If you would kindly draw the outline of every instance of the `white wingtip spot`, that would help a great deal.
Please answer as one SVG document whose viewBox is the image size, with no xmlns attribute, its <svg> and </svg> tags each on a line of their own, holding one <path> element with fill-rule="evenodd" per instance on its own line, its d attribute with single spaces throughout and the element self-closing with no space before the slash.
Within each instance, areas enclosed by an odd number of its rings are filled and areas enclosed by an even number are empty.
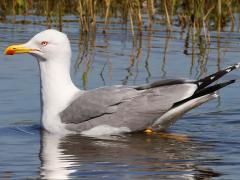
<svg viewBox="0 0 240 180">
<path fill-rule="evenodd" d="M 212 80 L 216 77 L 214 76 L 210 77 L 210 79 Z"/>
<path fill-rule="evenodd" d="M 236 64 L 235 67 L 238 68 L 240 67 L 240 62 Z"/>
<path fill-rule="evenodd" d="M 230 69 L 226 69 L 226 72 L 230 72 L 232 70 Z"/>
</svg>

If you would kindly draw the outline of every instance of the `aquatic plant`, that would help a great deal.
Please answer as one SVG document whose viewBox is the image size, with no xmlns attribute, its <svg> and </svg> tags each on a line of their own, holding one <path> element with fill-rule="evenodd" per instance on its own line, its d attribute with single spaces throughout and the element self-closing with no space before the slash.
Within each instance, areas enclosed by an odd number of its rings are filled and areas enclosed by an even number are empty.
<svg viewBox="0 0 240 180">
<path fill-rule="evenodd" d="M 102 33 L 107 42 L 108 33 L 111 29 L 113 24 L 122 24 L 125 30 L 132 40 L 132 48 L 129 66 L 127 69 L 128 74 L 122 83 L 127 83 L 127 80 L 133 73 L 134 66 L 138 64 L 141 56 L 142 46 L 142 33 L 147 34 L 147 41 L 148 49 L 145 61 L 145 68 L 150 78 L 151 74 L 148 66 L 150 57 L 152 33 L 162 31 L 166 32 L 166 37 L 163 55 L 163 61 L 162 72 L 165 72 L 164 68 L 168 52 L 168 47 L 171 41 L 171 33 L 177 31 L 185 32 L 185 45 L 183 53 L 192 57 L 190 73 L 195 62 L 196 54 L 202 63 L 201 67 L 204 71 L 204 64 L 206 64 L 212 42 L 212 38 L 217 39 L 218 55 L 217 59 L 220 63 L 220 38 L 221 32 L 226 30 L 229 26 L 231 31 L 239 31 L 240 27 L 235 26 L 239 24 L 239 17 L 237 16 L 240 11 L 239 0 L 214 0 L 210 1 L 204 0 L 43 0 L 0 0 L 0 22 L 6 22 L 18 24 L 32 23 L 33 24 L 46 26 L 46 28 L 57 28 L 61 31 L 65 27 L 69 21 L 73 21 L 79 25 L 79 54 L 75 66 L 77 70 L 83 64 L 83 73 L 82 77 L 85 87 L 87 83 L 87 77 L 92 61 L 91 51 L 89 51 L 90 47 L 95 47 L 95 43 L 96 35 Z M 40 21 L 33 18 L 25 18 L 30 15 L 32 15 L 46 19 Z M 103 72 L 106 65 L 112 66 L 108 60 L 103 67 Z M 209 33 L 213 31 L 217 32 L 214 36 Z M 64 18 L 67 16 L 73 16 L 76 18 Z M 19 15 L 21 18 L 15 18 Z M 163 27 L 166 29 L 158 29 Z"/>
<path fill-rule="evenodd" d="M 172 31 L 172 24 L 177 24 L 184 29 L 188 26 L 192 27 L 195 31 L 199 32 L 203 29 L 207 41 L 207 29 L 216 30 L 219 32 L 229 23 L 231 23 L 232 30 L 234 30 L 236 18 L 235 15 L 239 10 L 238 0 L 214 0 L 212 1 L 202 0 L 126 0 L 122 1 L 118 0 L 47 0 L 43 1 L 39 0 L 2 0 L 0 3 L 0 9 L 1 21 L 7 21 L 6 16 L 12 16 L 21 15 L 25 16 L 30 15 L 45 16 L 46 18 L 47 26 L 51 26 L 52 23 L 57 24 L 60 30 L 63 24 L 63 16 L 71 14 L 75 15 L 79 17 L 80 29 L 83 32 L 96 31 L 97 24 L 103 20 L 104 24 L 103 33 L 106 33 L 112 18 L 120 18 L 122 23 L 130 24 L 131 31 L 133 36 L 137 34 L 135 31 L 141 32 L 145 27 L 152 27 L 154 23 L 161 23 L 165 22 L 167 26 L 167 30 Z M 146 14 L 148 18 L 143 18 Z M 101 17 L 102 18 L 97 20 L 97 17 Z"/>
</svg>

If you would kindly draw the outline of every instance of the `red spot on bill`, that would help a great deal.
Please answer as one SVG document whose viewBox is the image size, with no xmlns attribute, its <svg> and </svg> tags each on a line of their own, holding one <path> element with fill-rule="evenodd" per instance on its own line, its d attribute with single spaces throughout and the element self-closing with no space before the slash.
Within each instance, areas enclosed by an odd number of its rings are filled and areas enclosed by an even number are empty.
<svg viewBox="0 0 240 180">
<path fill-rule="evenodd" d="M 13 50 L 8 50 L 6 53 L 6 55 L 14 55 L 15 53 L 15 51 Z"/>
</svg>

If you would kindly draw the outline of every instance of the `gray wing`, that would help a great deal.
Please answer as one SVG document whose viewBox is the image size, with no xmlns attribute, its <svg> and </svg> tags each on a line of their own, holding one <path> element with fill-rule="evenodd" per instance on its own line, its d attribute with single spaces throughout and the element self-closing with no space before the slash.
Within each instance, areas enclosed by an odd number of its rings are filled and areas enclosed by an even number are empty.
<svg viewBox="0 0 240 180">
<path fill-rule="evenodd" d="M 136 87 L 109 87 L 101 88 L 86 92 L 73 101 L 60 115 L 62 122 L 66 124 L 68 129 L 76 131 L 83 131 L 99 125 L 109 125 L 115 127 L 126 127 L 133 131 L 143 130 L 152 124 L 158 118 L 172 107 L 174 103 L 191 96 L 195 91 L 197 87 L 196 84 L 186 83 L 182 81 L 175 84 L 165 85 L 166 84 L 157 85 L 155 84 Z"/>
<path fill-rule="evenodd" d="M 86 92 L 81 95 L 76 99 L 60 114 L 62 122 L 67 123 L 80 123 L 107 114 L 111 114 L 115 107 L 127 100 L 136 96 L 139 94 L 135 89 L 122 86 L 115 86 L 111 87 L 108 87 L 100 88 Z"/>
</svg>

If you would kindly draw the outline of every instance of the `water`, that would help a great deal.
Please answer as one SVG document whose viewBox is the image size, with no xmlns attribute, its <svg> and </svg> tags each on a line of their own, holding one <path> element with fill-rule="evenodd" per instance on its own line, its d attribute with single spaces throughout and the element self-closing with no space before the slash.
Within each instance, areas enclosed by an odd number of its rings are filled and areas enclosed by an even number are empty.
<svg viewBox="0 0 240 180">
<path fill-rule="evenodd" d="M 0 167 L 0 179 L 123 179 L 239 179 L 240 159 L 239 153 L 240 143 L 239 131 L 240 127 L 240 113 L 239 82 L 221 90 L 220 97 L 188 113 L 169 129 L 169 133 L 181 134 L 188 136 L 188 140 L 184 141 L 168 138 L 164 138 L 160 135 L 132 134 L 96 139 L 77 136 L 58 137 L 40 130 L 39 72 L 34 58 L 28 55 L 7 56 L 0 54 Z M 130 29 L 118 23 L 111 23 L 107 34 L 102 34 L 101 23 L 96 34 L 96 38 L 89 37 L 84 44 L 84 36 L 80 37 L 77 19 L 71 15 L 63 18 L 69 20 L 64 23 L 63 30 L 71 39 L 73 54 L 72 63 L 73 61 L 72 76 L 74 81 L 81 89 L 91 89 L 105 85 L 126 84 L 130 85 L 151 82 L 155 80 L 174 77 L 182 77 L 196 79 L 217 71 L 220 67 L 224 67 L 238 62 L 240 33 L 226 31 L 221 33 L 220 39 L 216 38 L 217 32 L 211 31 L 211 44 L 209 52 L 198 43 L 192 49 L 192 42 L 188 39 L 187 30 L 181 30 L 176 26 L 171 34 L 164 31 L 165 26 L 155 25 L 152 31 L 143 31 L 143 36 L 138 36 L 134 46 Z M 43 17 L 28 16 L 29 20 L 35 20 L 37 24 L 22 24 L 0 23 L 0 51 L 10 44 L 25 42 L 39 31 L 46 29 L 42 23 Z M 226 80 L 240 77 L 239 72 L 233 72 L 222 79 Z M 17 21 L 24 18 L 17 15 Z"/>
</svg>

